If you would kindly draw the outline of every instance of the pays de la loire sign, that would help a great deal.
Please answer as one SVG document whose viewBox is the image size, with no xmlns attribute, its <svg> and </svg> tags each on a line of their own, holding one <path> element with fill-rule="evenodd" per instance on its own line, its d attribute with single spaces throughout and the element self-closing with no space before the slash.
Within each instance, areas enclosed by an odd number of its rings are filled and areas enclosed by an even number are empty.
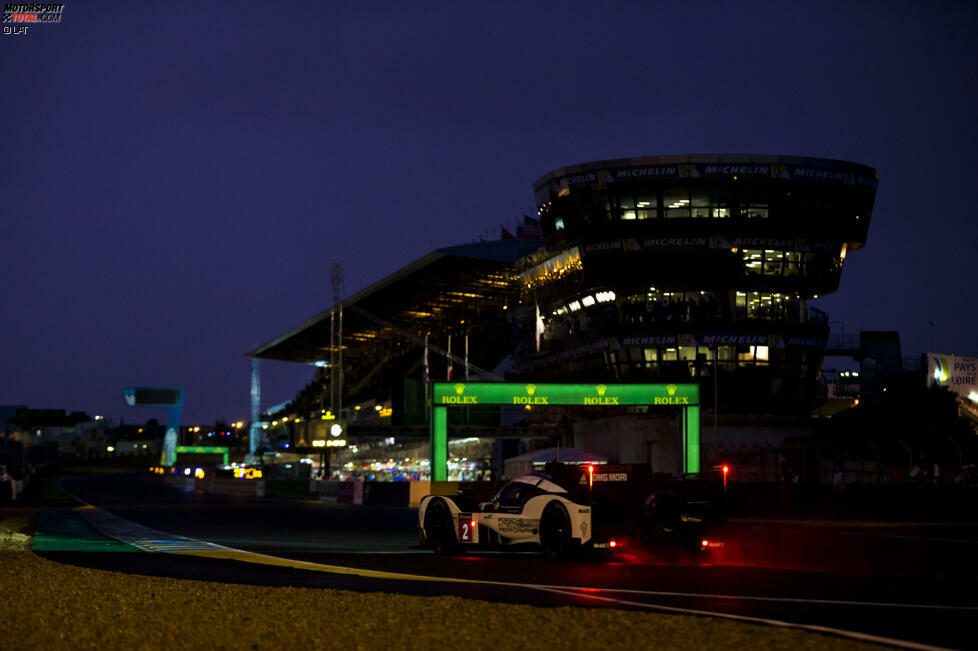
<svg viewBox="0 0 978 651">
<path fill-rule="evenodd" d="M 699 404 L 699 388 L 697 384 L 558 384 L 536 383 L 433 383 L 433 405 L 439 406 L 492 405 L 569 405 L 602 406 L 644 405 L 682 406 Z"/>
<path fill-rule="evenodd" d="M 978 402 L 978 358 L 965 357 L 932 353 L 927 353 L 928 367 L 928 382 L 946 387 L 963 398 Z"/>
</svg>

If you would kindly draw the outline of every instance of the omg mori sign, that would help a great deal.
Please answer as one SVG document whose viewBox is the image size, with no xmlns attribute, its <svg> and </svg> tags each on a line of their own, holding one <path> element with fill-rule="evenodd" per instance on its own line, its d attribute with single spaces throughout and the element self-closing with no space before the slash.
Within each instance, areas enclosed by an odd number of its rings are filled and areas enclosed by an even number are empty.
<svg viewBox="0 0 978 651">
<path fill-rule="evenodd" d="M 978 358 L 965 357 L 932 353 L 927 353 L 928 364 L 927 375 L 929 384 L 935 384 L 946 387 L 962 398 L 978 402 Z"/>
</svg>

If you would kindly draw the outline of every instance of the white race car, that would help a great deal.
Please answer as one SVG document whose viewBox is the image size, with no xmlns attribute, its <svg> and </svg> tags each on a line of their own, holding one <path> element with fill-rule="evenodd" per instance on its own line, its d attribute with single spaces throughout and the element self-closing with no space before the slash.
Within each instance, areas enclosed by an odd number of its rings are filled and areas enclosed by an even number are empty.
<svg viewBox="0 0 978 651">
<path fill-rule="evenodd" d="M 569 555 L 574 552 L 601 549 L 618 552 L 637 543 L 644 546 L 681 545 L 702 553 L 723 545 L 722 530 L 725 519 L 725 490 L 722 485 L 694 475 L 677 478 L 654 478 L 648 465 L 593 465 L 579 466 L 554 463 L 547 465 L 546 472 L 533 472 L 510 481 L 489 502 L 477 503 L 469 496 L 428 495 L 421 500 L 419 511 L 419 531 L 422 544 L 438 553 L 454 553 L 476 548 L 512 548 L 516 546 L 532 546 L 555 558 Z"/>
<path fill-rule="evenodd" d="M 476 547 L 537 546 L 550 556 L 556 558 L 592 546 L 591 508 L 588 504 L 577 501 L 547 473 L 534 472 L 512 480 L 497 492 L 490 502 L 477 503 L 465 496 L 428 495 L 421 500 L 419 511 L 419 531 L 422 545 L 431 548 L 437 553 L 450 553 Z"/>
</svg>

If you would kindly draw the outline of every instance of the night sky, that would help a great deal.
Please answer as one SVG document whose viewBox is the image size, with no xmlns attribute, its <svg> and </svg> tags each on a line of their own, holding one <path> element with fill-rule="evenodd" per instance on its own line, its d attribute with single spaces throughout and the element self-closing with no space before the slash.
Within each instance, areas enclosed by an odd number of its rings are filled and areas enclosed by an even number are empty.
<svg viewBox="0 0 978 651">
<path fill-rule="evenodd" d="M 249 417 L 250 361 L 244 354 L 329 307 L 331 262 L 343 263 L 348 295 L 438 247 L 495 237 L 519 215 L 535 213 L 531 183 L 553 168 L 604 158 L 692 153 L 762 153 L 837 158 L 873 166 L 882 175 L 866 248 L 847 257 L 839 293 L 816 302 L 849 332 L 865 329 L 900 330 L 904 356 L 926 351 L 931 333 L 938 352 L 978 356 L 978 303 L 971 294 L 978 280 L 978 74 L 978 4 L 971 2 L 861 2 L 767 3 L 605 2 L 563 3 L 79 2 L 67 1 L 60 24 L 30 26 L 28 34 L 0 36 L 0 261 L 0 403 L 86 411 L 138 423 L 164 412 L 125 408 L 121 392 L 126 384 L 177 385 L 186 389 L 185 423 Z M 313 375 L 308 366 L 263 361 L 263 408 L 290 399 Z"/>
</svg>

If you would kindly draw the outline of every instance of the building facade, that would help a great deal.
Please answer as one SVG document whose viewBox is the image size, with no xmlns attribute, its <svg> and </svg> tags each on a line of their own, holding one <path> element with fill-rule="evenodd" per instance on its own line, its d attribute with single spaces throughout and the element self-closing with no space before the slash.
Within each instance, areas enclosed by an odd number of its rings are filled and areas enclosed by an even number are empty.
<svg viewBox="0 0 978 651">
<path fill-rule="evenodd" d="M 865 246 L 879 175 L 867 166 L 834 160 L 762 155 L 692 155 L 599 161 L 553 170 L 533 184 L 545 245 L 519 262 L 521 303 L 513 313 L 521 333 L 515 351 L 517 374 L 522 379 L 633 382 L 660 381 L 700 381 L 705 405 L 712 405 L 715 386 L 722 412 L 803 415 L 811 409 L 829 327 L 826 315 L 810 304 L 813 299 L 837 291 L 846 256 Z"/>
</svg>

